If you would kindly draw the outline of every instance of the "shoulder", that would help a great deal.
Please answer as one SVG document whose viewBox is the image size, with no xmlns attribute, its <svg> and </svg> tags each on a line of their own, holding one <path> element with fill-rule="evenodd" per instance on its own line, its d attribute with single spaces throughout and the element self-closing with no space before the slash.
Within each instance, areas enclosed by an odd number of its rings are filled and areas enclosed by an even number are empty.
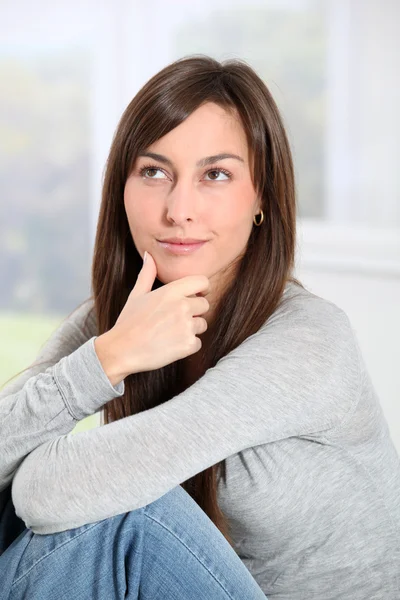
<svg viewBox="0 0 400 600">
<path fill-rule="evenodd" d="M 353 333 L 353 329 L 349 318 L 345 310 L 332 301 L 313 293 L 309 290 L 289 281 L 276 310 L 271 317 L 271 321 L 279 319 L 294 323 L 301 323 L 324 330 L 332 329 L 337 331 L 342 329 L 349 334 Z M 270 322 L 267 320 L 266 325 Z"/>
<path fill-rule="evenodd" d="M 349 319 L 345 311 L 333 302 L 295 284 L 290 284 L 286 289 L 275 310 L 255 335 L 248 337 L 237 350 L 236 356 L 245 360 L 250 373 L 257 373 L 260 381 L 264 375 L 269 390 L 278 390 L 282 397 L 286 394 L 288 405 L 294 399 L 298 402 L 306 400 L 305 407 L 312 406 L 312 410 L 321 411 L 321 422 L 324 418 L 323 410 L 341 417 L 347 413 L 359 396 L 360 384 L 360 357 L 358 343 Z M 237 368 L 237 364 L 233 364 L 232 372 Z"/>
<path fill-rule="evenodd" d="M 79 347 L 92 337 L 97 334 L 97 323 L 95 315 L 93 299 L 89 298 L 79 305 L 61 321 L 60 325 L 56 328 L 41 349 L 36 360 L 48 360 L 50 356 L 56 361 L 61 357 L 69 354 Z"/>
<path fill-rule="evenodd" d="M 64 323 L 72 326 L 90 336 L 97 335 L 97 322 L 94 307 L 94 301 L 92 296 L 79 305 L 65 318 Z"/>
<path fill-rule="evenodd" d="M 266 343 L 273 343 L 284 338 L 286 347 L 291 346 L 296 346 L 297 350 L 306 354 L 315 361 L 336 359 L 351 364 L 355 371 L 359 369 L 361 352 L 355 330 L 345 310 L 332 301 L 322 297 L 294 283 L 290 282 L 286 287 L 283 295 L 276 309 L 260 330 L 261 338 L 264 338 Z"/>
<path fill-rule="evenodd" d="M 262 327 L 261 340 L 263 348 L 274 348 L 276 353 L 288 359 L 287 370 L 299 367 L 303 377 L 312 372 L 315 382 L 319 382 L 323 379 L 322 386 L 336 386 L 338 393 L 348 398 L 350 405 L 358 395 L 363 361 L 362 354 L 356 332 L 345 310 L 333 302 L 291 282 L 287 287 L 276 310 Z"/>
</svg>

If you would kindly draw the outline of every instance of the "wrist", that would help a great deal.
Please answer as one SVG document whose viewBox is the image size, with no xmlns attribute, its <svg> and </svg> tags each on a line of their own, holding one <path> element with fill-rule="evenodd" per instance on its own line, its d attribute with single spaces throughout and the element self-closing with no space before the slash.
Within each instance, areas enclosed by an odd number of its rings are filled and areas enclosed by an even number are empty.
<svg viewBox="0 0 400 600">
<path fill-rule="evenodd" d="M 112 343 L 110 332 L 107 332 L 97 337 L 94 342 L 94 346 L 97 356 L 105 374 L 106 374 L 112 386 L 114 387 L 120 383 L 126 376 L 126 374 L 121 372 L 120 366 L 120 361 Z"/>
</svg>

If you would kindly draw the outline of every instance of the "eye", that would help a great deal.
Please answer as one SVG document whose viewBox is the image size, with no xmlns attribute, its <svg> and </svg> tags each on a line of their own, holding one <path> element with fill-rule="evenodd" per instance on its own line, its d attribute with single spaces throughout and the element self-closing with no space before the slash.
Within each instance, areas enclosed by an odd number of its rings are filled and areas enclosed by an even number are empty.
<svg viewBox="0 0 400 600">
<path fill-rule="evenodd" d="M 212 173 L 217 173 L 219 176 L 221 173 L 223 174 L 228 178 L 226 179 L 231 179 L 231 175 L 227 170 L 220 168 L 217 168 L 207 171 L 207 174 Z M 220 180 L 215 179 L 211 179 L 211 181 L 224 181 L 224 179 Z"/>
<path fill-rule="evenodd" d="M 146 171 L 158 171 L 162 172 L 161 169 L 153 165 L 144 165 L 139 171 L 140 176 L 144 177 L 144 175 Z M 145 177 L 146 178 L 153 179 L 157 179 L 154 177 Z"/>
<path fill-rule="evenodd" d="M 160 179 L 159 177 L 145 176 L 146 172 L 154 171 L 155 172 L 159 171 L 163 173 L 163 171 L 158 167 L 154 165 L 144 165 L 139 171 L 140 176 L 144 177 L 146 179 Z M 219 176 L 221 173 L 224 174 L 227 179 L 231 179 L 232 176 L 230 172 L 222 168 L 215 168 L 209 169 L 206 173 L 207 175 L 211 173 Z M 216 181 L 214 182 L 224 181 L 224 179 L 211 178 L 205 181 Z"/>
</svg>

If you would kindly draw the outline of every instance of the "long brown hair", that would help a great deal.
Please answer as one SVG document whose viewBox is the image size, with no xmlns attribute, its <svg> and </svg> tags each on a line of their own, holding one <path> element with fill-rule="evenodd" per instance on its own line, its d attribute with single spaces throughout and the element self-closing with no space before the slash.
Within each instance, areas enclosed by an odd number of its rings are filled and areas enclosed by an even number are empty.
<svg viewBox="0 0 400 600">
<path fill-rule="evenodd" d="M 116 129 L 107 161 L 96 233 L 92 269 L 92 297 L 99 335 L 112 328 L 124 306 L 142 268 L 142 259 L 133 242 L 124 206 L 124 186 L 139 153 L 180 124 L 195 110 L 207 102 L 213 102 L 241 119 L 251 156 L 253 185 L 262 202 L 264 220 L 261 226 L 252 229 L 245 252 L 238 265 L 236 276 L 218 300 L 212 325 L 208 333 L 210 342 L 197 353 L 201 375 L 264 325 L 279 304 L 288 280 L 303 287 L 293 275 L 296 244 L 296 201 L 293 162 L 282 119 L 276 104 L 264 82 L 244 60 L 232 59 L 220 62 L 206 55 L 192 55 L 177 60 L 164 68 L 149 80 L 127 106 Z M 104 424 L 109 423 L 162 404 L 187 388 L 184 360 L 179 360 L 160 369 L 133 374 L 125 377 L 125 394 L 104 405 Z M 224 475 L 224 460 L 197 474 L 181 484 L 215 524 L 232 546 L 228 520 L 218 505 L 217 494 L 218 479 Z M 156 278 L 153 290 L 164 284 Z"/>
<path fill-rule="evenodd" d="M 231 59 L 221 63 L 207 55 L 194 55 L 179 59 L 162 69 L 147 82 L 127 106 L 118 124 L 107 161 L 95 241 L 92 274 L 92 288 L 99 335 L 113 327 L 128 298 L 142 267 L 142 260 L 132 240 L 124 206 L 124 186 L 139 153 L 183 122 L 190 114 L 206 102 L 212 102 L 239 116 L 245 131 L 253 162 L 253 184 L 262 201 L 264 221 L 260 227 L 254 226 L 235 278 L 219 299 L 209 344 L 201 350 L 201 375 L 260 328 L 277 308 L 288 279 L 302 285 L 291 275 L 294 267 L 296 236 L 296 208 L 294 174 L 290 147 L 278 109 L 267 87 L 253 69 L 243 61 Z M 133 374 L 125 378 L 125 394 L 108 402 L 104 408 L 104 422 L 108 423 L 162 404 L 185 389 L 185 365 L 181 359 L 160 369 Z M 228 521 L 219 507 L 217 499 L 217 483 L 224 461 L 197 474 L 181 484 L 205 512 L 232 545 Z M 156 278 L 153 290 L 164 285 Z"/>
</svg>

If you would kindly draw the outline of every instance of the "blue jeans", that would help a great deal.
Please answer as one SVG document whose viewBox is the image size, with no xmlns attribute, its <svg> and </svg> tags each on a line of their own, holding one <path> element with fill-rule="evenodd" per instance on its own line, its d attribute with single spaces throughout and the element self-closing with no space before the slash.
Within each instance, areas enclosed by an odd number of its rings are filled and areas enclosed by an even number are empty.
<svg viewBox="0 0 400 600">
<path fill-rule="evenodd" d="M 25 529 L 0 557 L 0 600 L 114 600 L 125 598 L 133 600 L 265 600 L 266 597 L 237 554 L 207 515 L 180 485 L 145 507 L 97 522 L 54 534 L 35 534 L 29 529 Z"/>
</svg>

